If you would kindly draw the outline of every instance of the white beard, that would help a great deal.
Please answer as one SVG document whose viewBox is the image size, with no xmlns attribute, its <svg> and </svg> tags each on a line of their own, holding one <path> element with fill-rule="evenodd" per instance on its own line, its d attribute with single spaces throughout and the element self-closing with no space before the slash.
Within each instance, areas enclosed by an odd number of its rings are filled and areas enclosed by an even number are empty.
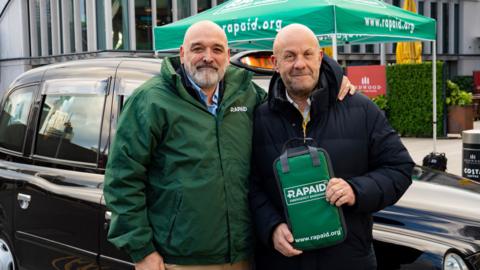
<svg viewBox="0 0 480 270">
<path fill-rule="evenodd" d="M 211 68 L 201 68 L 193 67 L 190 63 L 185 63 L 185 68 L 188 74 L 197 85 L 202 88 L 209 88 L 215 86 L 223 77 L 225 73 L 225 68 L 219 67 L 216 71 L 213 67 Z"/>
</svg>

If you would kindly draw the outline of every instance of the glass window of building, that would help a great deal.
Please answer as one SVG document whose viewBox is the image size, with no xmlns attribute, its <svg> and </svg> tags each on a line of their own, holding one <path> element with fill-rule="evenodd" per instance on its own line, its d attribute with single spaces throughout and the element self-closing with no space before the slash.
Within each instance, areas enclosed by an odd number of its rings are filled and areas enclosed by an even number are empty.
<svg viewBox="0 0 480 270">
<path fill-rule="evenodd" d="M 167 24 L 172 22 L 172 0 L 156 0 L 157 10 L 157 26 Z"/>
<path fill-rule="evenodd" d="M 372 44 L 367 44 L 365 47 L 366 54 L 367 53 L 374 53 L 374 45 Z"/>
<path fill-rule="evenodd" d="M 64 51 L 63 46 L 63 41 L 62 43 L 63 38 L 63 34 L 62 29 L 63 28 L 62 21 L 62 1 L 58 1 L 58 6 L 57 4 L 58 9 L 57 12 L 58 20 L 59 28 L 58 26 L 59 34 L 58 32 L 59 44 L 60 45 L 59 50 L 60 54 Z"/>
<path fill-rule="evenodd" d="M 432 2 L 431 4 L 430 2 L 431 6 L 431 18 L 436 19 L 437 19 L 437 3 Z"/>
<path fill-rule="evenodd" d="M 87 31 L 86 12 L 86 7 L 85 0 L 80 0 L 80 18 L 82 35 L 82 49 L 83 51 L 87 51 Z"/>
<path fill-rule="evenodd" d="M 424 15 L 424 3 L 423 1 L 419 1 L 418 4 L 418 14 L 423 15 Z"/>
<path fill-rule="evenodd" d="M 58 12 L 59 34 L 59 38 L 60 52 L 65 53 L 74 51 L 75 41 L 74 27 L 73 0 L 64 0 L 62 1 L 58 1 Z M 65 33 L 65 39 L 67 42 L 63 43 L 64 37 Z"/>
<path fill-rule="evenodd" d="M 177 0 L 178 8 L 178 20 L 188 17 L 191 15 L 191 11 L 190 0 Z"/>
<path fill-rule="evenodd" d="M 459 13 L 459 4 L 455 3 L 457 4 L 454 4 L 454 30 L 455 28 L 454 35 L 454 51 L 455 53 L 459 53 L 459 35 L 460 29 L 459 24 L 460 26 Z"/>
<path fill-rule="evenodd" d="M 450 20 L 449 16 L 448 3 L 444 3 L 442 4 L 443 14 L 443 53 L 448 53 L 449 47 L 449 20 Z"/>
<path fill-rule="evenodd" d="M 29 87 L 23 88 L 16 90 L 9 95 L 4 104 L 3 110 L 0 114 L 0 147 L 19 152 L 23 150 L 22 149 L 26 131 L 29 112 L 31 107 L 35 86 L 31 86 Z"/>
<path fill-rule="evenodd" d="M 211 8 L 211 0 L 198 0 L 197 4 L 198 8 L 198 13 L 202 12 L 210 8 Z"/>
<path fill-rule="evenodd" d="M 73 0 L 69 0 L 69 14 L 66 15 L 68 19 L 68 25 L 62 27 L 67 27 L 69 30 L 70 35 L 69 35 L 71 50 L 72 52 L 75 51 L 75 36 L 74 23 L 73 4 Z"/>
<path fill-rule="evenodd" d="M 105 50 L 106 48 L 106 41 L 107 35 L 105 31 L 105 8 L 104 1 L 96 1 L 95 5 L 96 9 L 96 22 L 97 26 L 96 30 L 97 36 L 97 46 L 98 50 Z"/>
<path fill-rule="evenodd" d="M 35 15 L 36 26 L 37 40 L 37 44 L 31 44 L 31 46 L 37 46 L 37 50 L 40 55 L 41 53 L 41 34 L 40 15 L 40 9 L 39 4 L 40 6 L 39 0 L 36 0 L 33 6 L 29 6 L 29 12 L 33 12 Z"/>
<path fill-rule="evenodd" d="M 118 50 L 126 50 L 130 48 L 128 42 L 129 38 L 128 33 L 129 35 L 128 28 L 128 2 L 125 0 L 112 0 L 112 18 L 113 40 L 113 49 Z"/>
<path fill-rule="evenodd" d="M 424 10 L 425 3 L 423 1 L 419 1 L 418 4 L 418 14 L 423 15 L 424 15 L 425 9 Z M 425 52 L 425 48 L 426 44 L 428 44 L 431 42 L 422 42 L 422 48 L 421 46 L 422 52 L 423 55 Z"/>
<path fill-rule="evenodd" d="M 360 45 L 352 45 L 351 48 L 351 52 L 354 53 L 360 53 Z"/>
<path fill-rule="evenodd" d="M 47 1 L 46 4 L 47 20 L 47 24 L 48 42 L 48 54 L 51 55 L 52 55 L 52 36 L 51 19 L 51 12 L 50 1 Z"/>
<path fill-rule="evenodd" d="M 400 0 L 393 0 L 392 3 L 394 5 L 398 7 L 400 7 Z"/>
<path fill-rule="evenodd" d="M 151 0 L 136 0 L 135 3 L 135 16 L 136 38 L 136 46 L 138 50 L 152 50 L 152 29 L 151 4 Z"/>
</svg>

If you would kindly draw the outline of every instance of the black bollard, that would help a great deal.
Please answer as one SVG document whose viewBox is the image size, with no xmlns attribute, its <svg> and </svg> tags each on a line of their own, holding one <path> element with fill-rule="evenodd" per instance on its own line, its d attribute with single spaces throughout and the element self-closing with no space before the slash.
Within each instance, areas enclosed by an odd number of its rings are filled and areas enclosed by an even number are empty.
<svg viewBox="0 0 480 270">
<path fill-rule="evenodd" d="M 473 180 L 480 181 L 480 130 L 467 130 L 462 132 L 463 152 L 462 175 L 464 177 L 469 178 Z"/>
</svg>

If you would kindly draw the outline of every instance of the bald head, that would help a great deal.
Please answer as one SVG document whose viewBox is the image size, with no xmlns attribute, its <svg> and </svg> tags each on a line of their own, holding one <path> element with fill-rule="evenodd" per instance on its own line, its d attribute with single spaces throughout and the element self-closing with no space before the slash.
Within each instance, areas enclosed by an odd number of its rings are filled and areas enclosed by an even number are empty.
<svg viewBox="0 0 480 270">
<path fill-rule="evenodd" d="M 287 43 L 292 42 L 292 39 L 298 39 L 304 42 L 309 42 L 316 45 L 317 48 L 320 49 L 320 46 L 316 37 L 316 36 L 312 30 L 304 25 L 300 24 L 291 24 L 281 29 L 279 32 L 278 32 L 274 41 L 273 48 L 274 54 L 277 54 Z"/>
<path fill-rule="evenodd" d="M 184 46 L 190 42 L 190 40 L 197 38 L 200 36 L 205 36 L 206 34 L 211 35 L 215 35 L 218 39 L 226 44 L 227 44 L 227 38 L 225 33 L 221 27 L 212 21 L 204 20 L 205 21 L 200 21 L 190 26 L 187 30 L 184 36 L 183 46 Z"/>
</svg>

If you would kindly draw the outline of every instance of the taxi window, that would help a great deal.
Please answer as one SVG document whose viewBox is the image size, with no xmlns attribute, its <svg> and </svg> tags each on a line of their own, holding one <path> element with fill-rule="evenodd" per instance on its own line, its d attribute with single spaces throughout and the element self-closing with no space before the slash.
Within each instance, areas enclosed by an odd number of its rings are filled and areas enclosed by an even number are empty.
<svg viewBox="0 0 480 270">
<path fill-rule="evenodd" d="M 78 84 L 66 81 L 56 82 L 46 84 L 41 92 L 46 95 L 42 106 L 40 119 L 37 133 L 35 153 L 37 155 L 53 158 L 72 161 L 90 163 L 96 163 L 98 154 L 99 142 L 101 130 L 101 123 L 104 107 L 106 90 L 108 86 L 108 80 L 96 81 L 83 81 Z"/>
<path fill-rule="evenodd" d="M 125 102 L 137 88 L 143 84 L 147 80 L 137 79 L 121 79 L 119 85 L 117 95 L 119 99 L 119 104 L 120 102 L 122 108 L 125 103 Z"/>
<path fill-rule="evenodd" d="M 28 86 L 30 87 L 21 88 L 13 91 L 8 97 L 3 105 L 3 109 L 0 115 L 0 147 L 19 152 L 21 152 L 23 146 L 29 113 L 33 98 L 33 94 L 35 90 L 36 86 Z"/>
</svg>

